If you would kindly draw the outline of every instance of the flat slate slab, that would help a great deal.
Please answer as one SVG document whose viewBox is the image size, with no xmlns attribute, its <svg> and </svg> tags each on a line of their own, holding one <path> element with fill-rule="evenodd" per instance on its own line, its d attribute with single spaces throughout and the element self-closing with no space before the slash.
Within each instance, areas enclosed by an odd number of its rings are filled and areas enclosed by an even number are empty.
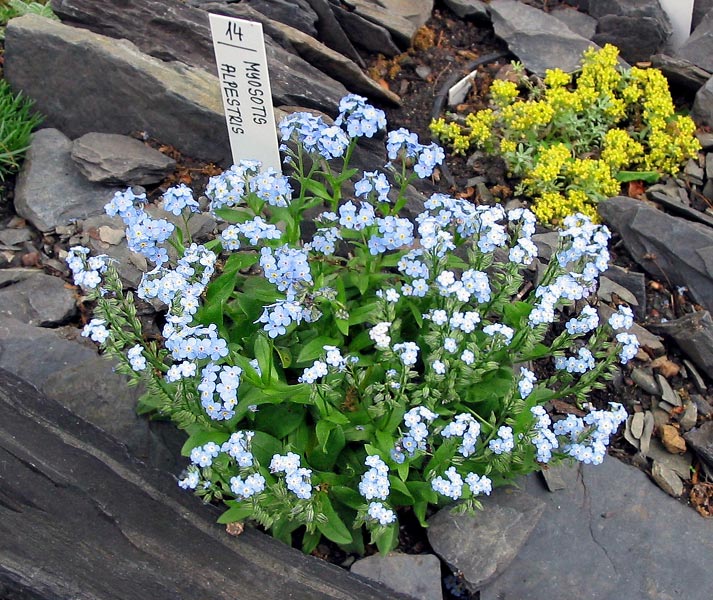
<svg viewBox="0 0 713 600">
<path fill-rule="evenodd" d="M 569 469 L 567 473 L 567 489 L 554 493 L 548 492 L 538 477 L 530 476 L 523 481 L 525 490 L 546 504 L 543 517 L 515 559 L 501 576 L 481 591 L 481 600 L 622 600 L 667 599 L 710 600 L 713 588 L 713 570 L 709 567 L 713 552 L 713 521 L 702 518 L 694 510 L 669 496 L 653 484 L 644 473 L 611 457 L 607 457 L 602 465 Z"/>
<path fill-rule="evenodd" d="M 180 600 L 328 600 L 408 599 L 316 558 L 310 557 L 248 527 L 240 537 L 232 537 L 215 521 L 219 511 L 178 488 L 175 477 L 132 459 L 117 441 L 39 393 L 28 384 L 0 369 L 0 597 L 5 599 Z"/>
</svg>

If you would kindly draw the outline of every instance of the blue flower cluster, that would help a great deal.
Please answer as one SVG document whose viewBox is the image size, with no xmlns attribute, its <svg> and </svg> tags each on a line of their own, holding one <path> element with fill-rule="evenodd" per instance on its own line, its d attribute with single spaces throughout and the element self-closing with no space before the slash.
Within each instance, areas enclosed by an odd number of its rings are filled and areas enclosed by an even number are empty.
<svg viewBox="0 0 713 600">
<path fill-rule="evenodd" d="M 231 167 L 219 175 L 210 178 L 206 187 L 205 193 L 211 202 L 209 207 L 211 212 L 224 207 L 236 207 L 243 203 L 245 195 L 250 191 L 246 183 L 259 172 L 260 162 L 241 160 L 238 164 Z"/>
<path fill-rule="evenodd" d="M 554 367 L 559 370 L 565 370 L 570 373 L 576 373 L 583 374 L 595 368 L 596 362 L 591 350 L 585 347 L 580 347 L 576 356 L 567 357 L 561 356 L 554 357 Z"/>
<path fill-rule="evenodd" d="M 367 509 L 367 514 L 375 521 L 379 523 L 379 525 L 388 525 L 396 520 L 396 516 L 393 510 L 386 507 L 380 502 L 371 502 Z"/>
<path fill-rule="evenodd" d="M 232 251 L 240 249 L 241 243 L 239 238 L 242 237 L 247 240 L 249 244 L 255 246 L 262 240 L 278 240 L 282 237 L 282 233 L 277 227 L 272 224 L 266 222 L 258 216 L 253 219 L 242 223 L 229 226 L 222 231 L 220 237 L 223 248 Z"/>
<path fill-rule="evenodd" d="M 234 409 L 238 402 L 238 390 L 241 381 L 242 369 L 237 366 L 220 366 L 210 361 L 201 371 L 201 381 L 197 388 L 201 395 L 201 404 L 210 418 L 216 420 L 230 420 L 235 414 Z M 219 399 L 215 399 L 217 394 Z"/>
<path fill-rule="evenodd" d="M 373 201 L 386 203 L 389 202 L 389 194 L 391 186 L 385 174 L 378 171 L 364 172 L 362 179 L 355 184 L 355 196 L 367 198 Z"/>
<path fill-rule="evenodd" d="M 537 460 L 542 463 L 546 463 L 550 461 L 552 456 L 552 450 L 558 448 L 559 444 L 555 434 L 550 430 L 551 421 L 550 417 L 542 406 L 535 406 L 530 409 L 532 414 L 536 419 L 534 427 L 534 435 L 532 442 L 537 451 Z"/>
<path fill-rule="evenodd" d="M 571 414 L 564 419 L 554 423 L 553 430 L 556 436 L 569 436 L 567 443 L 561 445 L 563 451 L 577 460 L 586 464 L 601 464 L 606 454 L 606 450 L 610 437 L 627 418 L 627 412 L 620 403 L 610 403 L 611 411 L 597 410 L 591 410 L 585 417 L 581 418 Z"/>
<path fill-rule="evenodd" d="M 593 224 L 585 215 L 578 214 L 567 217 L 564 221 L 565 228 L 559 233 L 562 249 L 555 255 L 560 266 L 570 270 L 555 279 L 551 284 L 540 286 L 535 293 L 538 300 L 529 316 L 529 322 L 531 326 L 547 323 L 553 323 L 556 319 L 556 310 L 559 303 L 564 300 L 573 301 L 580 300 L 594 290 L 598 276 L 608 268 L 609 254 L 607 247 L 610 236 L 609 230 L 604 226 Z"/>
<path fill-rule="evenodd" d="M 579 316 L 571 319 L 566 323 L 566 330 L 571 335 L 578 335 L 585 334 L 597 328 L 599 324 L 599 317 L 596 308 L 586 305 L 581 311 Z"/>
<path fill-rule="evenodd" d="M 426 178 L 431 176 L 436 166 L 442 163 L 445 157 L 445 153 L 441 147 L 434 143 L 427 145 L 423 145 L 418 142 L 418 135 L 403 128 L 389 132 L 387 136 L 387 150 L 388 158 L 393 161 L 400 157 L 403 160 L 409 160 L 413 162 L 413 171 L 421 178 Z"/>
<path fill-rule="evenodd" d="M 374 136 L 377 132 L 386 128 L 386 117 L 383 111 L 374 107 L 367 103 L 367 98 L 353 94 L 349 94 L 341 99 L 339 105 L 339 114 L 335 122 L 336 126 L 345 127 L 350 138 L 366 137 L 370 138 Z"/>
<path fill-rule="evenodd" d="M 440 433 L 445 438 L 461 438 L 462 442 L 458 449 L 459 453 L 466 458 L 475 453 L 477 441 L 481 431 L 480 425 L 470 414 L 462 413 L 455 416 L 452 422 L 447 425 Z"/>
<path fill-rule="evenodd" d="M 365 460 L 366 466 L 370 467 L 362 476 L 358 488 L 361 495 L 367 500 L 372 500 L 377 499 L 386 500 L 390 492 L 390 484 L 388 476 L 388 467 L 381 458 L 375 455 L 368 455 Z"/>
<path fill-rule="evenodd" d="M 311 470 L 306 468 L 300 467 L 300 456 L 289 451 L 286 455 L 281 455 L 277 454 L 273 455 L 270 465 L 270 471 L 273 473 L 284 473 L 287 489 L 300 499 L 310 499 L 312 495 Z"/>
<path fill-rule="evenodd" d="M 498 437 L 489 441 L 489 449 L 494 453 L 499 455 L 501 454 L 510 453 L 514 448 L 514 437 L 512 428 L 508 426 L 500 426 L 497 432 Z"/>
<path fill-rule="evenodd" d="M 88 257 L 90 249 L 82 246 L 75 246 L 69 250 L 66 260 L 68 266 L 72 272 L 74 283 L 86 289 L 94 289 L 102 282 L 102 274 L 106 271 L 109 259 L 105 255 Z"/>
<path fill-rule="evenodd" d="M 105 213 L 110 216 L 120 216 L 126 226 L 126 235 L 128 246 L 131 251 L 139 253 L 158 266 L 168 262 L 168 254 L 166 249 L 163 245 L 171 236 L 176 228 L 173 224 L 165 219 L 154 219 L 139 206 L 146 201 L 145 194 L 135 195 L 130 188 L 122 192 L 116 192 L 112 200 L 105 205 Z M 171 199 L 172 189 L 166 192 Z M 177 197 L 181 197 L 182 191 L 177 191 Z"/>
<path fill-rule="evenodd" d="M 462 476 L 457 472 L 455 467 L 451 465 L 445 472 L 445 478 L 441 476 L 438 476 L 432 479 L 431 483 L 432 489 L 438 493 L 457 501 L 462 496 L 463 482 Z"/>
<path fill-rule="evenodd" d="M 106 328 L 106 321 L 103 319 L 97 319 L 95 318 L 85 325 L 81 335 L 89 338 L 96 343 L 103 344 L 111 335 L 110 331 Z"/>
<path fill-rule="evenodd" d="M 521 398 L 524 399 L 528 397 L 532 392 L 536 381 L 536 377 L 534 373 L 525 367 L 521 367 L 520 372 L 521 378 L 518 383 L 518 388 Z"/>
<path fill-rule="evenodd" d="M 167 212 L 171 213 L 176 216 L 180 216 L 187 207 L 192 212 L 200 212 L 200 207 L 198 203 L 194 198 L 191 189 L 184 184 L 181 184 L 168 189 L 163 195 L 163 209 Z"/>
<path fill-rule="evenodd" d="M 433 420 L 437 418 L 437 414 L 425 407 L 421 406 L 417 406 L 409 410 L 404 416 L 404 423 L 408 429 L 407 433 L 397 442 L 391 452 L 391 458 L 396 462 L 400 464 L 404 462 L 405 458 L 405 453 L 413 457 L 417 450 L 425 451 L 427 447 L 426 440 L 429 434 L 428 426 Z"/>
</svg>

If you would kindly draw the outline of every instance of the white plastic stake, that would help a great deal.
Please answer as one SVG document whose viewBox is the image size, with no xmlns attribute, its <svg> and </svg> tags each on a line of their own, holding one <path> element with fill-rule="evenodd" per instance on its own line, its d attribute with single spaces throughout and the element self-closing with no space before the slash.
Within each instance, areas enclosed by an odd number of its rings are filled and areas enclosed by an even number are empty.
<svg viewBox="0 0 713 600">
<path fill-rule="evenodd" d="M 689 37 L 691 32 L 692 16 L 694 0 L 659 0 L 662 8 L 667 14 L 672 25 L 673 32 L 668 44 L 672 50 L 678 50 Z"/>
<path fill-rule="evenodd" d="M 226 119 L 234 165 L 241 160 L 260 160 L 263 170 L 271 166 L 281 173 L 281 162 L 278 147 L 266 54 L 261 23 L 211 14 L 209 17 Z"/>
</svg>

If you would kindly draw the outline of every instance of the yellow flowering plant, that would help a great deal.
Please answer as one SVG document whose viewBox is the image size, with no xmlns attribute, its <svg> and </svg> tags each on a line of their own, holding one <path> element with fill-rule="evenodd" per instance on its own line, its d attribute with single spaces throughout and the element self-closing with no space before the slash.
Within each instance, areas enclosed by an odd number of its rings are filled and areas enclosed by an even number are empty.
<svg viewBox="0 0 713 600">
<path fill-rule="evenodd" d="M 610 44 L 601 49 L 591 48 L 584 52 L 580 70 L 572 74 L 556 69 L 547 71 L 543 79 L 527 77 L 521 65 L 515 65 L 518 81 L 495 80 L 490 87 L 490 107 L 468 115 L 459 122 L 442 118 L 433 120 L 430 126 L 431 132 L 450 147 L 454 154 L 464 154 L 474 147 L 502 156 L 512 175 L 521 179 L 517 192 L 533 197 L 533 210 L 541 221 L 556 224 L 568 215 L 580 212 L 597 219 L 596 203 L 619 192 L 621 182 L 639 179 L 654 183 L 664 174 L 675 174 L 687 159 L 695 157 L 701 145 L 694 136 L 695 125 L 690 117 L 676 114 L 667 81 L 659 69 L 623 68 L 618 62 L 618 49 Z"/>
</svg>

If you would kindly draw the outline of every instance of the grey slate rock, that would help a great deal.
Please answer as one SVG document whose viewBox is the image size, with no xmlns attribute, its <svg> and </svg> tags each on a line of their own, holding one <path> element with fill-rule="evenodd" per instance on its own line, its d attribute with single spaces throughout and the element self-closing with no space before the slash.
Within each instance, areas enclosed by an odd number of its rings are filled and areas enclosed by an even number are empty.
<svg viewBox="0 0 713 600">
<path fill-rule="evenodd" d="M 656 380 L 651 372 L 642 368 L 634 368 L 631 372 L 631 378 L 637 386 L 647 393 L 647 394 L 659 396 L 661 395 L 661 390 Z"/>
<path fill-rule="evenodd" d="M 587 39 L 592 39 L 596 31 L 597 25 L 597 20 L 584 13 L 568 7 L 556 7 L 550 11 L 550 14 L 560 20 L 574 32 Z"/>
<path fill-rule="evenodd" d="M 490 8 L 495 34 L 506 42 L 511 52 L 517 56 L 527 69 L 539 75 L 543 75 L 547 69 L 559 68 L 568 72 L 578 69 L 582 54 L 587 48 L 595 46 L 591 41 L 572 31 L 558 19 L 538 9 L 513 0 L 492 0 Z"/>
<path fill-rule="evenodd" d="M 617 46 L 623 59 L 629 62 L 648 61 L 652 55 L 661 50 L 672 33 L 670 21 L 657 0 L 599 0 L 590 3 L 589 14 L 598 20 L 597 32 L 592 40 L 602 46 L 607 43 Z"/>
<path fill-rule="evenodd" d="M 699 427 L 688 432 L 683 436 L 687 443 L 695 452 L 709 467 L 713 467 L 713 421 L 707 421 Z"/>
<path fill-rule="evenodd" d="M 32 271 L 33 275 L 6 287 L 0 288 L 0 316 L 11 317 L 29 325 L 46 326 L 58 325 L 68 320 L 76 312 L 76 304 L 75 295 L 72 290 L 67 288 L 64 281 L 60 278 L 48 275 L 38 271 Z"/>
<path fill-rule="evenodd" d="M 713 230 L 709 227 L 665 214 L 638 200 L 621 196 L 599 203 L 599 212 L 607 223 L 621 235 L 624 244 L 637 263 L 654 277 L 668 279 L 673 285 L 686 286 L 695 300 L 710 310 L 713 309 Z M 655 261 L 645 257 L 655 255 Z"/>
<path fill-rule="evenodd" d="M 693 106 L 691 112 L 691 116 L 698 122 L 709 125 L 713 124 L 713 77 L 710 77 L 704 86 L 700 88 L 696 94 Z"/>
<path fill-rule="evenodd" d="M 682 87 L 693 92 L 698 91 L 708 80 L 711 74 L 703 69 L 683 59 L 669 56 L 665 54 L 656 54 L 651 57 L 652 66 L 661 70 L 671 84 Z"/>
<path fill-rule="evenodd" d="M 0 367 L 32 383 L 40 391 L 47 396 L 58 401 L 77 414 L 108 432 L 127 445 L 136 456 L 157 466 L 174 469 L 174 459 L 163 444 L 159 442 L 150 429 L 148 420 L 135 414 L 135 404 L 139 394 L 137 388 L 127 387 L 126 378 L 113 372 L 111 363 L 99 355 L 91 342 L 85 344 L 62 337 L 62 330 L 34 327 L 0 315 Z M 79 333 L 75 328 L 68 328 L 74 336 Z"/>
<path fill-rule="evenodd" d="M 703 519 L 695 512 L 652 485 L 647 476 L 639 470 L 609 457 L 601 465 L 580 467 L 581 473 L 566 490 L 553 494 L 547 492 L 537 478 L 530 476 L 524 480 L 525 491 L 546 504 L 545 512 L 537 527 L 508 569 L 490 585 L 481 591 L 481 600 L 570 600 L 574 599 L 601 600 L 672 598 L 684 597 L 688 600 L 709 600 L 713 582 L 709 561 L 713 546 L 713 521 Z M 685 543 L 680 538 L 685 531 Z"/>
<path fill-rule="evenodd" d="M 410 43 L 418 28 L 424 24 L 430 18 L 433 7 L 433 0 L 420 0 L 416 3 L 412 0 L 380 0 L 376 2 L 372 0 L 347 0 L 342 3 L 347 5 L 355 14 L 380 26 L 389 31 L 395 43 L 405 49 Z"/>
<path fill-rule="evenodd" d="M 313 37 L 317 36 L 317 31 L 316 24 L 319 17 L 307 0 L 248 0 L 241 3 L 260 12 L 271 19 L 285 24 Z"/>
<path fill-rule="evenodd" d="M 13 19 L 7 27 L 5 45 L 5 76 L 15 90 L 22 90 L 36 101 L 36 109 L 46 116 L 46 124 L 58 128 L 73 139 L 92 131 L 126 134 L 139 129 L 193 157 L 220 162 L 230 156 L 218 78 L 201 70 L 176 63 L 165 63 L 142 53 L 134 44 L 125 40 L 120 41 L 33 15 Z M 82 74 L 82 85 L 77 85 L 77 72 Z"/>
<path fill-rule="evenodd" d="M 713 0 L 694 0 L 694 3 L 692 17 L 692 21 L 691 25 L 692 29 L 694 31 L 706 15 L 713 7 Z"/>
<path fill-rule="evenodd" d="M 81 174 L 70 156 L 72 144 L 69 138 L 56 129 L 41 129 L 33 134 L 30 147 L 26 154 L 23 167 L 18 177 L 15 192 L 15 208 L 17 213 L 43 232 L 51 230 L 60 225 L 65 225 L 74 220 L 102 213 L 104 206 L 119 188 L 111 188 L 87 181 Z M 12 32 L 8 27 L 8 37 Z"/>
<path fill-rule="evenodd" d="M 84 176 L 91 182 L 121 184 L 130 186 L 151 184 L 161 182 L 175 167 L 176 161 L 129 136 L 92 132 L 73 141 L 71 156 Z"/>
<path fill-rule="evenodd" d="M 445 5 L 455 14 L 461 18 L 479 20 L 489 20 L 488 5 L 481 0 L 445 0 Z"/>
<path fill-rule="evenodd" d="M 490 496 L 482 499 L 483 509 L 474 515 L 454 515 L 448 507 L 441 510 L 428 521 L 427 536 L 434 551 L 455 571 L 460 571 L 471 590 L 478 590 L 506 569 L 516 556 L 538 523 L 546 507 L 541 501 L 522 491 L 511 488 L 498 488 Z"/>
<path fill-rule="evenodd" d="M 696 66 L 709 72 L 713 72 L 713 12 L 709 12 L 701 21 L 690 36 L 676 52 L 676 57 L 686 60 Z"/>
<path fill-rule="evenodd" d="M 10 246 L 13 246 L 21 244 L 32 239 L 32 233 L 29 228 L 23 227 L 19 228 L 9 228 L 0 230 L 0 243 Z"/>
<path fill-rule="evenodd" d="M 637 301 L 637 305 L 632 308 L 636 315 L 645 315 L 646 311 L 646 290 L 645 275 L 642 273 L 634 272 L 617 265 L 612 264 L 603 274 L 604 276 L 627 289 L 634 295 Z"/>
<path fill-rule="evenodd" d="M 677 498 L 683 494 L 683 483 L 678 475 L 672 470 L 655 460 L 652 467 L 652 477 L 660 488 L 672 497 Z"/>
<path fill-rule="evenodd" d="M 398 553 L 391 553 L 385 557 L 378 554 L 355 561 L 351 568 L 351 572 L 380 583 L 393 590 L 402 593 L 419 600 L 442 600 L 441 579 L 441 565 L 439 560 L 436 556 L 429 554 L 422 554 L 418 555 Z"/>
<path fill-rule="evenodd" d="M 684 353 L 705 373 L 713 374 L 713 319 L 708 311 L 698 311 L 677 319 L 651 326 L 651 329 L 658 333 L 672 337 Z"/>
<path fill-rule="evenodd" d="M 207 11 L 189 6 L 180 0 L 124 0 L 120 3 L 98 3 L 93 0 L 52 0 L 53 10 L 63 19 L 104 35 L 130 40 L 143 52 L 166 61 L 179 61 L 202 70 L 214 76 L 217 71 Z M 275 105 L 293 105 L 333 112 L 338 101 L 347 92 L 344 87 L 299 57 L 285 50 L 269 36 L 265 36 L 266 51 L 271 79 L 271 90 Z M 230 156 L 218 82 L 210 84 L 215 91 L 222 119 L 219 135 L 203 136 L 208 144 L 225 143 L 226 157 Z M 211 159 L 195 153 L 193 157 Z M 175 146 L 180 146 L 162 138 L 160 139 Z"/>
<path fill-rule="evenodd" d="M 336 4 L 332 4 L 332 10 L 335 17 L 353 44 L 364 51 L 369 52 L 380 53 L 387 57 L 394 57 L 402 51 L 394 42 L 389 32 L 383 27 L 353 12 L 347 10 Z"/>
<path fill-rule="evenodd" d="M 366 67 L 365 63 L 335 17 L 328 0 L 307 0 L 319 18 L 316 24 L 318 32 L 317 38 L 326 45 L 336 51 L 353 60 L 361 67 Z"/>
<path fill-rule="evenodd" d="M 680 454 L 675 454 L 668 452 L 662 443 L 658 438 L 652 438 L 648 450 L 643 454 L 673 471 L 683 480 L 691 480 L 691 474 L 692 455 L 690 451 Z"/>
</svg>

